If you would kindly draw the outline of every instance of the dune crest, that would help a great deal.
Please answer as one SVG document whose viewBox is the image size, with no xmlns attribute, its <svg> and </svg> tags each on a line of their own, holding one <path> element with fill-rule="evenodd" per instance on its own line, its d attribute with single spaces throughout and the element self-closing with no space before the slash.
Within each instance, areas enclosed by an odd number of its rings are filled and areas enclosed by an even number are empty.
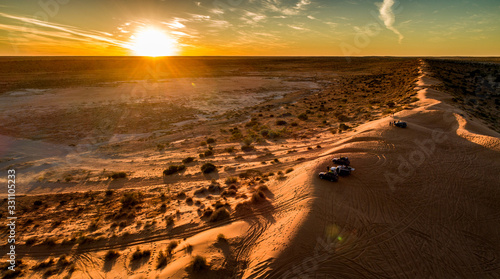
<svg viewBox="0 0 500 279">
<path fill-rule="evenodd" d="M 297 276 L 346 278 L 379 277 L 469 277 L 498 276 L 500 239 L 496 233 L 499 228 L 496 212 L 500 209 L 497 201 L 500 194 L 498 174 L 487 169 L 500 169 L 500 136 L 477 121 L 466 116 L 464 112 L 446 103 L 450 96 L 430 88 L 439 82 L 426 75 L 426 66 L 422 60 L 421 75 L 416 84 L 419 100 L 416 108 L 399 112 L 392 116 L 370 122 L 360 126 L 329 147 L 323 156 L 305 164 L 298 170 L 299 174 L 279 187 L 276 202 L 297 198 L 289 194 L 307 189 L 297 208 L 276 209 L 275 221 L 261 237 L 266 247 L 258 246 L 251 257 L 259 262 L 249 266 L 250 270 L 245 273 L 245 278 L 289 278 Z M 339 154 L 349 156 L 356 171 L 350 176 L 333 183 L 317 179 L 317 173 L 332 164 L 330 158 Z M 395 119 L 406 121 L 409 126 L 405 130 L 388 125 Z M 283 248 L 281 254 L 270 253 L 278 247 Z M 294 222 L 286 222 L 293 218 L 288 214 L 297 214 Z M 277 244 L 276 239 L 286 240 Z M 279 231 L 279 238 L 274 234 Z"/>
</svg>

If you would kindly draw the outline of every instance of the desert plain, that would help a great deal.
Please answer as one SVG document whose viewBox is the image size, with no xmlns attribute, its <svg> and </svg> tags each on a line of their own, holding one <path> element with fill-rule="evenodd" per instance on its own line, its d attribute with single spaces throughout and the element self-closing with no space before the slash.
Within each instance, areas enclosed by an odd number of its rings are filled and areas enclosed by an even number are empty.
<svg viewBox="0 0 500 279">
<path fill-rule="evenodd" d="M 8 262 L 3 262 L 3 278 L 29 278 L 500 278 L 500 79 L 499 58 L 291 57 L 4 57 L 0 59 L 0 161 L 2 184 L 7 184 L 7 170 L 16 170 L 16 272 L 7 271 Z M 347 155 L 355 171 L 336 182 L 321 180 L 317 174 L 333 164 L 331 159 Z M 3 220 L 7 215 L 8 197 L 4 190 L 0 203 Z M 400 128 L 388 124 L 396 120 L 406 121 L 408 128 Z M 6 240 L 10 231 L 5 226 L 1 236 Z"/>
</svg>

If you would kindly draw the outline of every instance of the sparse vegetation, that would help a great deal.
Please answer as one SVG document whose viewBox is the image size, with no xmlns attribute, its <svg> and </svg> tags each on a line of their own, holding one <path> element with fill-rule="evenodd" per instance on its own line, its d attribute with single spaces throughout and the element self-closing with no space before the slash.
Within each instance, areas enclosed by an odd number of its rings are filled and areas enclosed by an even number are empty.
<svg viewBox="0 0 500 279">
<path fill-rule="evenodd" d="M 221 233 L 217 235 L 217 242 L 227 242 L 227 239 L 224 234 Z"/>
<path fill-rule="evenodd" d="M 145 258 L 149 258 L 151 255 L 151 251 L 149 250 L 145 250 L 143 251 L 139 249 L 141 248 L 137 248 L 135 252 L 133 253 L 131 257 L 131 261 L 137 261 L 141 260 Z"/>
<path fill-rule="evenodd" d="M 120 253 L 114 250 L 110 250 L 105 254 L 104 258 L 106 262 L 109 262 L 114 260 L 120 256 Z"/>
<path fill-rule="evenodd" d="M 228 177 L 227 179 L 226 177 L 225 183 L 228 185 L 233 184 L 238 182 L 238 178 L 236 177 Z"/>
<path fill-rule="evenodd" d="M 216 171 L 216 166 L 211 163 L 206 163 L 201 166 L 201 171 L 206 174 Z"/>
<path fill-rule="evenodd" d="M 185 165 L 170 165 L 168 168 L 163 171 L 163 175 L 171 175 L 181 171 L 185 170 Z"/>
<path fill-rule="evenodd" d="M 111 174 L 110 177 L 110 178 L 114 179 L 125 178 L 127 177 L 127 173 L 125 172 L 115 172 Z"/>
<path fill-rule="evenodd" d="M 220 208 L 219 208 L 211 214 L 209 221 L 211 222 L 215 222 L 224 220 L 229 218 L 230 217 L 230 213 L 228 212 L 226 208 L 222 207 Z"/>
<path fill-rule="evenodd" d="M 192 162 L 196 159 L 193 157 L 188 157 L 182 160 L 183 165 L 184 164 L 187 164 Z"/>
<path fill-rule="evenodd" d="M 209 267 L 207 264 L 206 259 L 203 257 L 198 255 L 196 256 L 195 256 L 191 264 L 191 267 L 194 272 L 199 272 L 208 269 Z"/>
</svg>

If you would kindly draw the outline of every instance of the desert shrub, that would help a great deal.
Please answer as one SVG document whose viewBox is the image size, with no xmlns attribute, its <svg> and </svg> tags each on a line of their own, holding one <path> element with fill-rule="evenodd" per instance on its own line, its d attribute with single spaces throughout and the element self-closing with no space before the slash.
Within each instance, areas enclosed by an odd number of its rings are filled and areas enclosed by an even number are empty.
<svg viewBox="0 0 500 279">
<path fill-rule="evenodd" d="M 139 193 L 135 192 L 130 192 L 128 193 L 124 193 L 120 201 L 122 203 L 122 207 L 130 207 L 139 204 L 141 200 L 141 196 Z"/>
<path fill-rule="evenodd" d="M 216 171 L 216 166 L 211 163 L 206 163 L 201 166 L 201 171 L 206 174 Z"/>
<path fill-rule="evenodd" d="M 232 153 L 235 152 L 235 148 L 233 147 L 228 147 L 223 150 L 228 153 Z"/>
<path fill-rule="evenodd" d="M 298 119 L 303 120 L 303 121 L 308 120 L 308 117 L 306 113 L 302 113 L 298 115 Z"/>
<path fill-rule="evenodd" d="M 47 268 L 53 266 L 55 263 L 54 258 L 53 260 L 52 258 L 47 261 L 42 262 L 32 267 L 33 270 L 38 270 Z"/>
<path fill-rule="evenodd" d="M 299 125 L 298 124 L 297 122 L 293 122 L 292 121 L 291 126 L 295 127 Z"/>
<path fill-rule="evenodd" d="M 419 98 L 417 97 L 412 97 L 410 100 L 410 102 L 413 102 L 411 103 L 419 101 Z M 455 100 L 456 102 L 456 98 L 454 98 Z"/>
<path fill-rule="evenodd" d="M 104 258 L 106 262 L 108 262 L 112 261 L 120 256 L 120 253 L 114 250 L 110 250 L 105 254 Z"/>
<path fill-rule="evenodd" d="M 241 148 L 241 150 L 245 152 L 249 152 L 255 150 L 255 147 L 251 145 L 244 144 Z"/>
<path fill-rule="evenodd" d="M 265 185 L 260 185 L 258 188 L 258 190 L 263 192 L 268 191 L 269 191 L 268 187 Z"/>
<path fill-rule="evenodd" d="M 109 196 L 108 197 L 112 195 L 114 192 L 113 190 L 109 189 L 105 191 L 105 196 Z"/>
<path fill-rule="evenodd" d="M 206 157 L 211 156 L 213 156 L 214 152 L 211 150 L 206 150 L 204 153 L 205 158 Z"/>
<path fill-rule="evenodd" d="M 152 251 L 148 250 L 141 251 L 138 247 L 137 250 L 132 254 L 131 261 L 138 261 L 144 258 L 149 258 L 151 254 L 151 252 Z"/>
<path fill-rule="evenodd" d="M 218 209 L 224 206 L 224 205 L 219 199 L 214 205 L 213 203 L 213 207 L 216 209 Z"/>
<path fill-rule="evenodd" d="M 252 202 L 257 203 L 258 203 L 265 200 L 266 199 L 265 194 L 261 191 L 260 190 L 258 191 L 253 193 L 251 199 Z"/>
<path fill-rule="evenodd" d="M 204 193 L 208 190 L 204 187 L 202 187 L 194 191 L 194 195 L 199 195 L 206 194 Z"/>
<path fill-rule="evenodd" d="M 225 183 L 229 185 L 230 184 L 236 183 L 238 180 L 238 178 L 236 177 L 228 177 L 227 179 L 226 177 Z"/>
<path fill-rule="evenodd" d="M 55 238 L 51 237 L 50 237 L 46 239 L 41 243 L 43 245 L 54 246 L 56 245 L 56 241 Z"/>
<path fill-rule="evenodd" d="M 33 236 L 26 240 L 25 244 L 29 246 L 33 245 L 35 242 L 36 244 L 37 238 L 38 237 Z"/>
<path fill-rule="evenodd" d="M 186 198 L 186 195 L 184 191 L 180 191 L 182 192 L 177 193 L 176 197 L 179 199 L 183 199 Z"/>
<path fill-rule="evenodd" d="M 249 178 L 258 176 L 262 176 L 262 172 L 258 170 L 254 169 L 249 169 L 244 172 L 239 174 L 238 176 L 243 179 L 245 178 Z"/>
<path fill-rule="evenodd" d="M 113 179 L 126 178 L 127 176 L 128 175 L 124 172 L 115 172 L 113 173 L 109 176 Z"/>
<path fill-rule="evenodd" d="M 167 251 L 166 249 L 168 255 L 171 255 L 174 249 L 178 246 L 178 242 L 176 241 L 172 241 L 168 244 L 167 249 Z"/>
<path fill-rule="evenodd" d="M 206 209 L 203 213 L 202 217 L 209 217 L 213 214 L 213 210 L 211 208 L 207 208 L 209 209 Z"/>
<path fill-rule="evenodd" d="M 170 165 L 168 168 L 163 171 L 163 175 L 171 175 L 175 173 L 179 172 L 185 169 L 185 165 Z"/>
<path fill-rule="evenodd" d="M 206 141 L 202 141 L 200 144 L 200 146 L 206 146 L 207 144 L 207 142 Z"/>
<path fill-rule="evenodd" d="M 187 164 L 192 162 L 196 159 L 193 157 L 188 157 L 182 160 L 183 165 L 184 164 Z"/>
<path fill-rule="evenodd" d="M 42 205 L 44 203 L 40 200 L 35 200 L 33 204 L 34 206 L 38 206 L 37 207 Z"/>
<path fill-rule="evenodd" d="M 191 264 L 191 267 L 194 272 L 199 272 L 203 270 L 205 270 L 209 268 L 208 266 L 205 258 L 201 256 L 197 255 L 198 256 L 195 256 Z"/>
<path fill-rule="evenodd" d="M 350 128 L 349 126 L 343 123 L 342 122 L 339 126 L 339 128 L 341 131 L 346 130 Z"/>
<path fill-rule="evenodd" d="M 43 274 L 43 278 L 47 278 L 52 276 L 53 275 L 57 274 L 58 270 L 54 268 L 53 268 L 46 270 Z"/>
<path fill-rule="evenodd" d="M 282 126 L 287 125 L 287 122 L 283 120 L 277 120 L 276 123 L 276 125 Z"/>
<path fill-rule="evenodd" d="M 236 195 L 236 191 L 232 189 L 228 190 L 224 190 L 221 194 L 221 196 L 225 197 L 226 196 L 234 196 Z"/>
<path fill-rule="evenodd" d="M 285 173 L 289 173 L 293 171 L 295 169 L 292 168 L 290 168 L 286 170 Z"/>
<path fill-rule="evenodd" d="M 224 234 L 221 233 L 217 235 L 217 241 L 220 242 L 227 242 L 227 239 Z"/>
<path fill-rule="evenodd" d="M 390 101 L 386 103 L 387 107 L 392 108 L 396 105 L 393 101 Z"/>
<path fill-rule="evenodd" d="M 189 198 L 186 198 L 186 203 L 188 204 L 192 204 L 193 203 L 193 199 L 191 197 L 187 197 Z"/>
<path fill-rule="evenodd" d="M 230 213 L 228 212 L 226 208 L 222 207 L 212 213 L 209 220 L 211 222 L 215 222 L 227 219 L 230 217 Z"/>
<path fill-rule="evenodd" d="M 187 244 L 184 249 L 185 249 L 186 253 L 191 254 L 193 250 L 193 246 L 191 244 Z"/>
<path fill-rule="evenodd" d="M 174 220 L 173 216 L 170 216 L 166 217 L 166 220 L 167 226 L 172 226 L 174 224 Z"/>
<path fill-rule="evenodd" d="M 160 269 L 166 266 L 168 262 L 168 258 L 167 257 L 163 252 L 164 251 L 160 251 L 158 257 L 157 263 L 156 265 L 156 269 Z"/>
<path fill-rule="evenodd" d="M 215 143 L 215 139 L 213 138 L 209 138 L 205 141 L 209 144 L 211 144 Z"/>
</svg>

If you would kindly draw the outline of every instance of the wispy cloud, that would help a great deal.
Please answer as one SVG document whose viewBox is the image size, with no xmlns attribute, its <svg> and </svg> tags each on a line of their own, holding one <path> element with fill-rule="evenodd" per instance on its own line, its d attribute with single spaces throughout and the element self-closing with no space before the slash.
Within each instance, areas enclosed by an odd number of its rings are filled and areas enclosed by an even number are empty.
<svg viewBox="0 0 500 279">
<path fill-rule="evenodd" d="M 263 2 L 263 6 L 269 10 L 275 12 L 281 13 L 281 14 L 289 16 L 294 15 L 299 15 L 302 11 L 306 10 L 309 5 L 311 4 L 311 0 L 300 0 L 292 6 L 283 5 L 281 0 L 264 0 Z"/>
<path fill-rule="evenodd" d="M 21 33 L 19 37 L 34 35 L 60 38 L 68 40 L 83 41 L 87 41 L 91 40 L 96 42 L 103 43 L 113 46 L 116 46 L 124 48 L 128 48 L 129 46 L 127 42 L 113 38 L 111 34 L 106 32 L 91 30 L 85 30 L 72 26 L 47 22 L 32 18 L 7 14 L 0 12 L 0 16 L 9 19 L 14 20 L 14 24 L 3 24 L 2 29 Z M 15 24 L 17 23 L 24 23 L 23 25 Z"/>
<path fill-rule="evenodd" d="M 392 8 L 394 4 L 394 0 L 385 0 L 381 3 L 376 3 L 376 4 L 379 8 L 380 18 L 384 23 L 387 29 L 392 30 L 390 31 L 394 32 L 397 36 L 398 34 L 399 42 L 400 44 L 404 36 L 393 26 L 395 22 L 395 16 L 393 11 Z"/>
</svg>

